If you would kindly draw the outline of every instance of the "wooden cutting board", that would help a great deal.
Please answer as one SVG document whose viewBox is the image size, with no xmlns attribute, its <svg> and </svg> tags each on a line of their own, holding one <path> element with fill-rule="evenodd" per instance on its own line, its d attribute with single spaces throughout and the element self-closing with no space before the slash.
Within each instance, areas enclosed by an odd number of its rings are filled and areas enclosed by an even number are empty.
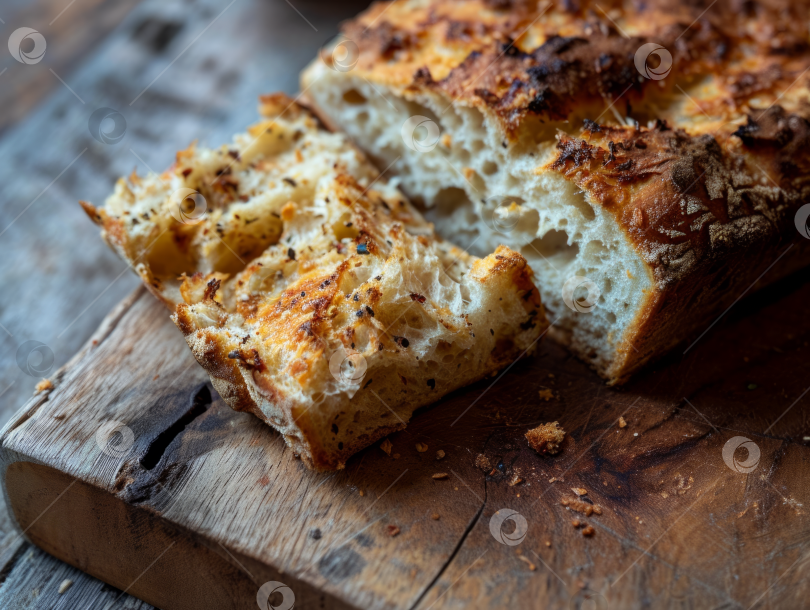
<svg viewBox="0 0 810 610">
<path fill-rule="evenodd" d="M 270 580 L 290 588 L 298 608 L 634 608 L 801 607 L 810 596 L 810 452 L 805 446 L 810 408 L 810 285 L 805 271 L 734 307 L 685 356 L 682 349 L 623 389 L 611 389 L 561 347 L 547 340 L 535 356 L 519 361 L 501 375 L 469 387 L 416 414 L 406 431 L 391 435 L 391 457 L 376 444 L 352 458 L 342 472 L 311 473 L 290 453 L 277 433 L 248 414 L 232 412 L 215 393 L 164 310 L 141 289 L 113 310 L 84 349 L 52 379 L 53 388 L 32 398 L 1 432 L 2 486 L 19 534 L 53 555 L 163 610 L 256 608 L 259 588 Z M 542 457 L 529 448 L 522 435 L 533 426 L 556 419 L 568 433 L 558 456 Z M 579 501 L 600 506 L 602 515 L 576 513 L 561 502 L 576 499 L 572 487 L 588 491 Z M 589 538 L 571 524 L 576 518 L 595 529 Z M 126 425 L 104 445 L 104 433 L 116 427 Z M 514 523 L 526 520 L 525 536 L 521 539 Z M 283 608 L 279 591 L 269 601 Z"/>
</svg>

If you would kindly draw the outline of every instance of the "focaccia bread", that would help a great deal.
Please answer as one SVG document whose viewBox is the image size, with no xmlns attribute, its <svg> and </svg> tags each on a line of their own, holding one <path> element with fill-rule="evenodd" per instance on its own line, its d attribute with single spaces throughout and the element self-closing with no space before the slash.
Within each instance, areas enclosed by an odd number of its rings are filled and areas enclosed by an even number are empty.
<svg viewBox="0 0 810 610">
<path fill-rule="evenodd" d="M 548 324 L 525 257 L 503 246 L 481 260 L 442 240 L 392 183 L 386 182 L 343 135 L 329 133 L 304 109 L 282 95 L 263 97 L 263 121 L 218 150 L 193 147 L 178 154 L 176 165 L 162 175 L 122 179 L 102 209 L 83 202 L 84 209 L 102 227 L 105 239 L 139 274 L 153 293 L 176 312 L 172 317 L 223 399 L 235 410 L 250 411 L 282 433 L 289 446 L 314 470 L 340 469 L 351 455 L 392 431 L 404 428 L 414 410 L 500 369 L 534 348 Z"/>
<path fill-rule="evenodd" d="M 739 297 L 810 263 L 810 242 L 793 227 L 802 205 L 809 201 L 810 135 L 808 87 L 810 62 L 810 6 L 806 3 L 721 0 L 626 2 L 564 1 L 414 0 L 377 4 L 343 27 L 343 36 L 323 50 L 302 75 L 302 87 L 317 113 L 332 127 L 342 129 L 378 162 L 400 175 L 405 193 L 433 208 L 426 214 L 447 239 L 473 239 L 484 250 L 502 242 L 521 252 L 535 270 L 554 333 L 612 383 L 620 383 L 646 363 L 682 342 L 687 350 Z"/>
</svg>

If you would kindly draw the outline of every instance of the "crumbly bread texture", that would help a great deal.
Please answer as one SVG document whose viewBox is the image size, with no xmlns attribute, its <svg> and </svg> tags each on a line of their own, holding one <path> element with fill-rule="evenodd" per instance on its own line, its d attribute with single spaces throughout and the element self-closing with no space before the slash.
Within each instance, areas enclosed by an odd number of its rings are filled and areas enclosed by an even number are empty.
<svg viewBox="0 0 810 610">
<path fill-rule="evenodd" d="M 322 51 L 302 75 L 302 86 L 318 114 L 332 127 L 342 129 L 378 162 L 400 176 L 405 193 L 433 208 L 426 214 L 445 237 L 485 249 L 502 242 L 523 253 L 535 271 L 554 334 L 612 383 L 620 383 L 645 364 L 690 337 L 698 336 L 742 294 L 775 280 L 810 263 L 810 243 L 793 228 L 797 211 L 810 195 L 810 87 L 810 4 L 779 0 L 743 2 L 737 0 L 556 2 L 410 0 L 376 4 L 343 28 L 343 36 Z"/>
<path fill-rule="evenodd" d="M 525 437 L 532 448 L 540 454 L 548 454 L 553 455 L 558 453 L 565 436 L 564 430 L 560 427 L 557 421 L 541 425 L 526 432 Z"/>
<path fill-rule="evenodd" d="M 345 136 L 326 132 L 306 110 L 281 95 L 264 97 L 261 110 L 266 119 L 218 151 L 192 147 L 178 154 L 177 163 L 163 175 L 121 180 L 102 209 L 83 202 L 88 214 L 102 226 L 106 240 L 130 263 L 158 297 L 176 311 L 173 318 L 218 391 L 233 409 L 251 412 L 281 432 L 290 447 L 311 469 L 340 469 L 352 454 L 391 432 L 404 428 L 414 410 L 500 369 L 534 348 L 548 324 L 525 257 L 503 246 L 481 260 L 442 240 L 392 183 L 385 182 Z M 204 196 L 204 208 L 198 195 L 173 195 L 182 188 Z"/>
</svg>

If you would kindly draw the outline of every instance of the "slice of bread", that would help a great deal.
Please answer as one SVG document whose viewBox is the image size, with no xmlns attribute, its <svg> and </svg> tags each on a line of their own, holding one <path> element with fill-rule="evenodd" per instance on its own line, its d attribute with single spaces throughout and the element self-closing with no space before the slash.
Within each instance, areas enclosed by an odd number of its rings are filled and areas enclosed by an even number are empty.
<svg viewBox="0 0 810 610">
<path fill-rule="evenodd" d="M 135 269 L 159 299 L 175 310 L 173 318 L 219 393 L 234 409 L 252 412 L 282 433 L 289 446 L 314 470 L 340 469 L 352 454 L 406 424 L 414 410 L 502 368 L 533 349 L 548 326 L 529 264 L 520 254 L 503 247 L 481 260 L 440 239 L 393 183 L 386 182 L 343 135 L 326 132 L 308 112 L 282 95 L 263 97 L 263 121 L 219 150 L 189 149 L 178 154 L 177 163 L 163 175 L 121 180 L 102 209 L 83 202 L 84 209 L 103 229 L 104 237 Z"/>
<path fill-rule="evenodd" d="M 756 11 L 739 10 L 731 1 L 625 3 L 561 2 L 554 3 L 425 0 L 418 2 L 377 3 L 343 28 L 343 36 L 323 50 L 302 75 L 302 89 L 326 124 L 344 131 L 381 166 L 390 166 L 408 195 L 432 208 L 425 214 L 445 237 L 486 250 L 502 242 L 523 253 L 533 268 L 556 335 L 612 383 L 618 383 L 677 344 L 699 336 L 742 295 L 810 263 L 810 243 L 793 228 L 798 209 L 810 200 L 810 162 L 808 4 L 781 1 L 758 4 Z"/>
</svg>

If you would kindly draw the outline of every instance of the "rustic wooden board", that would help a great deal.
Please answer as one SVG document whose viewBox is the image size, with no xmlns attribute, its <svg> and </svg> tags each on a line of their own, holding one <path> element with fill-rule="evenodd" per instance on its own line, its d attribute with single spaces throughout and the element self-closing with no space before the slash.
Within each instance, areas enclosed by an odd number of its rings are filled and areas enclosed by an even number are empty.
<svg viewBox="0 0 810 610">
<path fill-rule="evenodd" d="M 807 449 L 810 366 L 810 285 L 805 271 L 736 306 L 685 356 L 677 353 L 623 390 L 610 389 L 559 346 L 547 341 L 536 355 L 518 362 L 501 377 L 474 385 L 417 414 L 407 430 L 390 437 L 397 460 L 374 446 L 352 458 L 343 472 L 323 475 L 309 472 L 286 448 L 278 435 L 251 416 L 230 411 L 210 389 L 177 331 L 152 298 L 139 291 L 112 313 L 85 349 L 59 373 L 53 390 L 30 401 L 2 432 L 2 480 L 7 502 L 25 537 L 53 555 L 159 608 L 253 608 L 260 585 L 273 579 L 293 589 L 299 607 L 415 608 L 584 607 L 695 607 L 800 607 L 810 592 L 808 561 L 810 474 Z M 569 434 L 558 457 L 539 457 L 521 437 L 530 426 L 557 419 Z M 511 508 L 527 519 L 528 533 L 516 547 L 500 543 L 489 530 L 494 513 Z M 749 438 L 762 454 L 751 473 L 737 472 L 723 462 L 723 446 L 737 435 Z M 132 446 L 119 458 L 103 453 L 96 441 L 97 430 L 110 419 L 125 423 L 132 431 Z M 584 518 L 560 505 L 576 486 L 588 490 L 587 500 L 603 507 L 603 515 Z M 576 516 L 596 529 L 588 539 L 570 524 Z M 485 473 L 474 465 L 478 453 L 486 455 L 492 466 Z M 556 398 L 544 403 L 537 395 L 543 386 L 552 389 Z M 415 443 L 427 443 L 429 451 L 417 453 Z M 436 471 L 450 474 L 447 480 L 433 480 Z M 434 457 L 439 448 L 448 454 L 441 462 Z M 516 472 L 524 481 L 509 486 Z"/>
</svg>

